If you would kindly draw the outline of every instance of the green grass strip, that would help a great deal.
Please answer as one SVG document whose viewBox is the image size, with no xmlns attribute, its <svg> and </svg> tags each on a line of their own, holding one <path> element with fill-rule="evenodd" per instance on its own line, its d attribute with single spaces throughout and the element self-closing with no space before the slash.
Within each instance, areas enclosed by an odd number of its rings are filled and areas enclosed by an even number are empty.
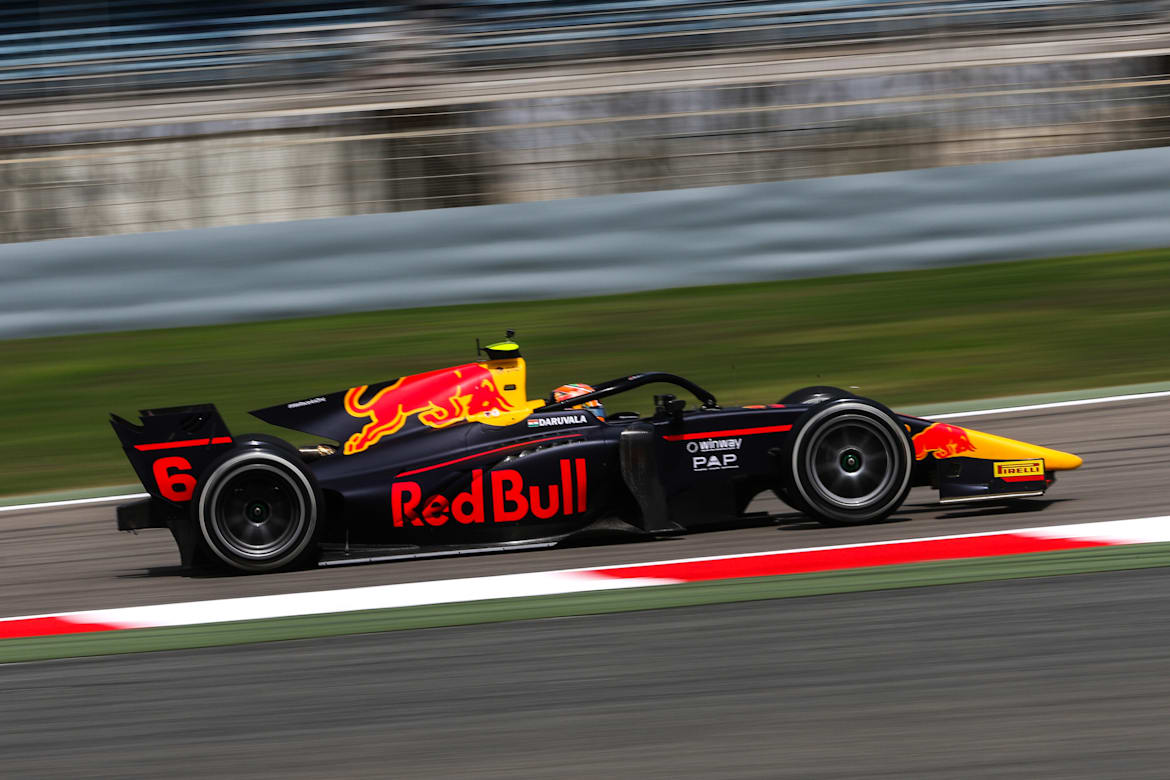
<svg viewBox="0 0 1170 780">
<path fill-rule="evenodd" d="M 737 579 L 612 591 L 496 600 L 214 624 L 0 641 L 0 662 L 8 662 L 179 649 L 548 618 L 867 591 L 1170 566 L 1170 542 L 869 568 L 772 577 Z"/>
<path fill-rule="evenodd" d="M 1165 334 L 1170 333 L 1170 249 L 1099 256 L 671 290 L 580 299 L 454 306 L 215 326 L 0 341 L 0 440 L 11 454 L 0 473 L 0 496 L 136 481 L 106 421 L 109 411 L 131 416 L 136 409 L 204 402 L 216 403 L 234 432 L 278 432 L 245 415 L 247 410 L 453 364 L 473 357 L 474 337 L 495 338 L 507 327 L 517 328 L 530 368 L 529 395 L 540 398 L 562 383 L 599 381 L 636 371 L 658 369 L 682 374 L 711 389 L 724 404 L 769 402 L 806 384 L 846 386 L 895 406 L 1170 380 L 1170 350 L 1165 349 Z M 652 388 L 610 408 L 647 409 Z"/>
</svg>

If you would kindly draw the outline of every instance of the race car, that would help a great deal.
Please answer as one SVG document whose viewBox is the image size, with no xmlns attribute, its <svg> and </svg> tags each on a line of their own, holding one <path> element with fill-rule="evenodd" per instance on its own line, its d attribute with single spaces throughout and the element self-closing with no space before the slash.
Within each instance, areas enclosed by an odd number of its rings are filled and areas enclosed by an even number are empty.
<svg viewBox="0 0 1170 780">
<path fill-rule="evenodd" d="M 710 392 L 678 375 L 656 371 L 632 374 L 594 385 L 567 385 L 545 399 L 528 399 L 525 361 L 510 331 L 505 340 L 477 350 L 474 362 L 311 397 L 250 412 L 262 421 L 327 439 L 327 443 L 298 447 L 274 436 L 230 433 L 213 404 L 141 411 L 139 425 L 112 414 L 111 423 L 150 497 L 117 508 L 117 529 L 170 528 L 185 567 L 217 566 L 243 572 L 267 572 L 316 563 L 324 565 L 542 547 L 619 535 L 662 536 L 742 522 L 749 505 L 758 494 L 771 490 L 790 506 L 827 526 L 881 522 L 900 507 L 912 486 L 934 486 L 943 502 L 1000 500 L 1043 495 L 1059 472 L 1082 465 L 1077 455 L 893 412 L 875 401 L 832 387 L 804 387 L 774 402 L 722 408 Z M 653 384 L 671 391 L 655 395 L 653 415 L 605 410 L 623 392 Z M 694 397 L 698 408 L 688 409 L 682 390 Z"/>
</svg>

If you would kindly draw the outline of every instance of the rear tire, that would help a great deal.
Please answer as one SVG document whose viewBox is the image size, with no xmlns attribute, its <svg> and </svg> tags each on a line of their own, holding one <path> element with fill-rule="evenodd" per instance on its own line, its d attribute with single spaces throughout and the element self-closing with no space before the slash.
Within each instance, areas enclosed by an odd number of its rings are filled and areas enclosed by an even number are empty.
<svg viewBox="0 0 1170 780">
<path fill-rule="evenodd" d="M 801 418 L 788 439 L 782 455 L 782 479 L 786 501 L 824 525 L 857 525 L 882 521 L 900 507 L 909 491 L 913 453 L 906 433 L 887 409 L 869 399 L 847 398 L 819 404 Z"/>
<path fill-rule="evenodd" d="M 244 572 L 270 572 L 293 567 L 306 562 L 317 553 L 316 541 L 319 534 L 324 503 L 313 476 L 292 452 L 265 442 L 231 450 L 210 466 L 192 500 L 193 518 L 210 558 L 234 570 Z"/>
</svg>

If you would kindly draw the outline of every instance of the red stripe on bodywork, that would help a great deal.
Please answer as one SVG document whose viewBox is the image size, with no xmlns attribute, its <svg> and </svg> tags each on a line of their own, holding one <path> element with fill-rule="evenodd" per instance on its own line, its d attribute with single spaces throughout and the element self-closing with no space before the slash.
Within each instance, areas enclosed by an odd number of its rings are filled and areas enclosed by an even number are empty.
<svg viewBox="0 0 1170 780">
<path fill-rule="evenodd" d="M 577 498 L 577 511 L 580 513 L 586 513 L 587 483 L 586 461 L 577 457 L 574 461 L 576 478 L 575 490 Z"/>
<path fill-rule="evenodd" d="M 397 474 L 396 479 L 432 470 L 457 463 L 491 454 L 524 447 L 539 443 L 556 440 L 581 437 L 583 434 L 568 434 L 527 441 L 474 454 L 408 471 Z"/>
<path fill-rule="evenodd" d="M 1036 475 L 1014 476 L 1010 476 L 1002 477 L 1001 479 L 1006 482 L 1020 482 L 1045 481 L 1045 474 L 1034 474 Z"/>
<path fill-rule="evenodd" d="M 960 559 L 1043 552 L 1105 546 L 1110 543 L 1082 539 L 1042 538 L 1012 534 L 995 534 L 986 536 L 904 542 L 822 550 L 785 552 L 756 556 L 599 569 L 592 572 L 603 576 L 617 578 L 637 578 L 641 577 L 671 579 L 686 582 L 768 576 L 881 566 L 950 559 Z"/>
<path fill-rule="evenodd" d="M 787 431 L 791 430 L 792 425 L 778 425 L 765 427 L 725 430 L 683 434 L 666 435 L 662 438 L 668 441 L 680 441 L 739 435 L 743 436 Z"/>
<path fill-rule="evenodd" d="M 108 631 L 118 630 L 126 627 L 112 624 L 76 622 L 58 617 L 41 617 L 20 619 L 5 621 L 0 621 L 0 639 L 9 639 L 30 637 Z"/>
<path fill-rule="evenodd" d="M 220 444 L 228 444 L 232 443 L 231 437 L 217 437 L 213 438 L 207 438 L 135 445 L 135 450 L 144 451 L 201 446 Z"/>
</svg>

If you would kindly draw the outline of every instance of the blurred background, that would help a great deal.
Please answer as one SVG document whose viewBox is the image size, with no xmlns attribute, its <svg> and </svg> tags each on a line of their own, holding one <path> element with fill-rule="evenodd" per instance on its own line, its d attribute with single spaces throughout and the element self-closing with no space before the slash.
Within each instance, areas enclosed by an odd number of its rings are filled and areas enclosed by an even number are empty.
<svg viewBox="0 0 1170 780">
<path fill-rule="evenodd" d="M 447 579 L 1138 518 L 1165 527 L 1170 372 L 1170 0 L 490 0 L 391 2 L 287 0 L 5 0 L 0 3 L 0 510 L 0 617 Z M 683 584 L 656 603 L 631 588 L 621 615 L 583 618 L 592 601 L 518 615 L 504 603 L 415 612 L 425 630 L 384 633 L 374 612 L 312 630 L 353 635 L 280 643 L 240 625 L 140 632 L 60 654 L 170 648 L 168 652 L 12 665 L 1 647 L 0 754 L 10 777 L 784 777 L 1165 778 L 1167 669 L 1164 590 L 1168 545 L 1144 544 L 1127 559 L 1096 548 L 1083 558 L 1054 544 L 1053 554 L 897 567 L 895 572 L 798 574 L 782 602 L 763 580 Z M 1086 457 L 1047 497 L 1002 506 L 940 507 L 924 489 L 889 524 L 823 530 L 774 502 L 745 527 L 672 540 L 235 577 L 186 573 L 166 533 L 115 534 L 113 503 L 142 490 L 108 423 L 108 413 L 213 402 L 235 435 L 258 430 L 302 445 L 319 441 L 261 424 L 246 411 L 464 362 L 510 327 L 519 333 L 533 399 L 563 385 L 662 369 L 691 378 L 727 405 L 771 403 L 806 385 L 836 385 L 911 414 L 1024 406 L 1024 411 L 972 420 L 977 427 Z M 1108 395 L 1120 402 L 1036 411 L 1035 403 Z M 646 409 L 652 389 L 606 409 Z M 1100 567 L 1135 571 L 1060 577 Z"/>
<path fill-rule="evenodd" d="M 1170 0 L 830 0 L 707 2 L 680 0 L 468 0 L 461 2 L 86 0 L 17 2 L 0 5 L 0 430 L 0 439 L 21 442 L 21 457 L 0 475 L 0 495 L 134 481 L 104 421 L 109 411 L 215 401 L 233 428 L 262 429 L 244 410 L 452 364 L 469 356 L 472 342 L 516 327 L 529 358 L 534 396 L 568 381 L 600 381 L 632 370 L 662 369 L 690 375 L 727 402 L 774 400 L 799 385 L 836 383 L 896 404 L 942 401 L 1164 381 L 1170 366 L 1164 354 L 1170 210 L 1164 181 L 1170 162 Z"/>
<path fill-rule="evenodd" d="M 683 0 L 468 0 L 464 2 L 184 2 L 180 0 L 13 1 L 0 11 L 0 241 L 9 242 L 517 202 L 842 175 L 1126 149 L 1165 144 L 1168 134 L 1166 29 L 1169 4 L 1163 0 L 911 0 L 904 2 L 841 0 L 690 2 Z"/>
</svg>

